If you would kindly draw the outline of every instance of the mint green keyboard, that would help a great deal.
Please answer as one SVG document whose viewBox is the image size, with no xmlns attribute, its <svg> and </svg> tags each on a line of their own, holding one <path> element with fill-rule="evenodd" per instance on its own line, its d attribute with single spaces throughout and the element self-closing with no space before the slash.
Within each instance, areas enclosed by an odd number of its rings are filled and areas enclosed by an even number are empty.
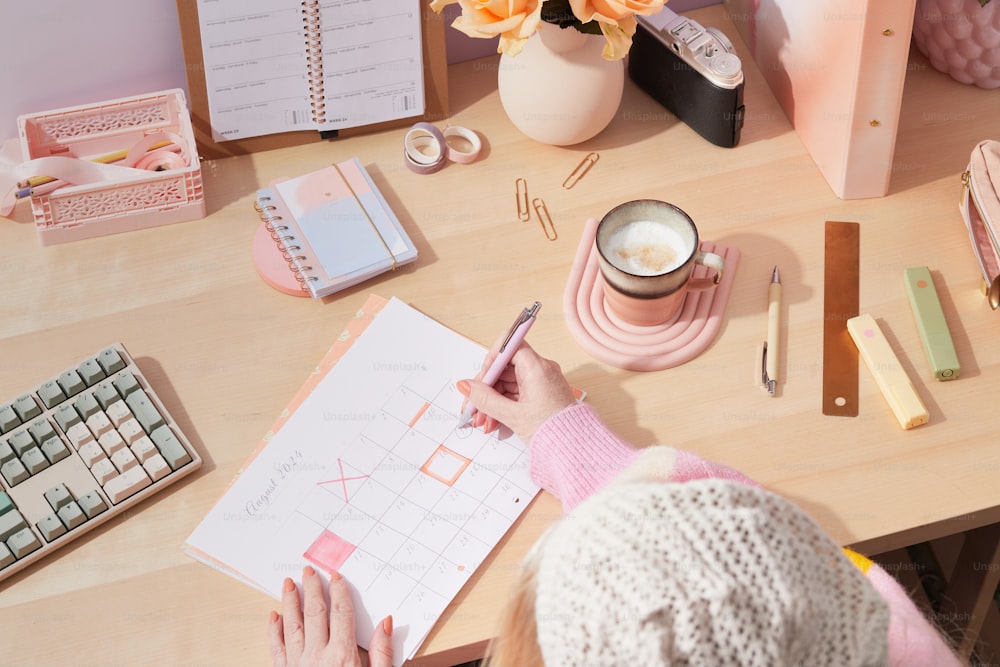
<svg viewBox="0 0 1000 667">
<path fill-rule="evenodd" d="M 0 581 L 41 560 L 68 543 L 185 477 L 200 467 L 203 461 L 174 421 L 130 355 L 120 343 L 114 343 L 0 406 Z"/>
</svg>

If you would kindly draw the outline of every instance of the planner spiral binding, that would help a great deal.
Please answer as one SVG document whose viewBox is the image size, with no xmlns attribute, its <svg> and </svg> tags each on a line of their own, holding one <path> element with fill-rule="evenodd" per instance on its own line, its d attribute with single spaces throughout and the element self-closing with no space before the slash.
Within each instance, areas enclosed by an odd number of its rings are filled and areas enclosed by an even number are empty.
<svg viewBox="0 0 1000 667">
<path fill-rule="evenodd" d="M 297 177 L 276 182 L 269 187 L 259 189 L 253 205 L 262 223 L 254 240 L 254 261 L 259 273 L 268 284 L 288 294 L 318 298 L 346 288 L 415 260 L 417 249 L 357 157 Z"/>
<path fill-rule="evenodd" d="M 302 7 L 303 23 L 306 35 L 306 51 L 310 96 L 310 106 L 312 110 L 312 120 L 317 123 L 321 123 L 326 120 L 321 26 L 320 5 L 319 0 L 305 0 Z"/>
</svg>

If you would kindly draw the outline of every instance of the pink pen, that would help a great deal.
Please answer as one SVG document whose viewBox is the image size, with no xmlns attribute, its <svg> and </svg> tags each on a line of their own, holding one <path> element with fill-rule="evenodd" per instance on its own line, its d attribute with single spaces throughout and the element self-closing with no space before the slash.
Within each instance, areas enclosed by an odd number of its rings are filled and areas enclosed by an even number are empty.
<svg viewBox="0 0 1000 667">
<path fill-rule="evenodd" d="M 484 375 L 481 381 L 486 384 L 493 386 L 516 352 L 536 319 L 537 314 L 541 306 L 540 302 L 535 301 L 531 306 L 523 309 L 507 333 L 499 349 L 498 354 Z M 471 403 L 467 402 L 460 418 L 459 426 L 463 427 L 468 424 L 475 411 L 475 407 Z"/>
</svg>

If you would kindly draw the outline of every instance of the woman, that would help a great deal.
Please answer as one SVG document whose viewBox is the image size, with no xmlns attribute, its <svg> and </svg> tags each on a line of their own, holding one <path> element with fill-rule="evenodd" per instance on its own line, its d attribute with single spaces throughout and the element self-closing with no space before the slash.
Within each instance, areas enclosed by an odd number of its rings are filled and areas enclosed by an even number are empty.
<svg viewBox="0 0 1000 667">
<path fill-rule="evenodd" d="M 961 663 L 892 577 L 876 564 L 833 543 L 811 519 L 790 502 L 762 488 L 738 472 L 668 446 L 635 449 L 612 434 L 588 405 L 578 403 L 559 366 L 524 343 L 494 388 L 475 380 L 461 380 L 457 387 L 477 409 L 471 424 L 489 431 L 504 423 L 530 446 L 531 475 L 538 484 L 560 498 L 567 515 L 544 534 L 528 556 L 488 656 L 489 664 L 506 667 L 651 665 L 797 667 L 957 667 Z M 357 664 L 352 615 L 345 582 L 335 574 L 330 585 L 331 605 L 327 613 L 318 576 L 304 575 L 304 613 L 294 583 L 287 580 L 282 617 L 273 612 L 269 627 L 274 665 Z M 370 646 L 372 667 L 391 666 L 391 617 L 377 627 Z M 334 654 L 341 662 L 323 661 Z"/>
</svg>

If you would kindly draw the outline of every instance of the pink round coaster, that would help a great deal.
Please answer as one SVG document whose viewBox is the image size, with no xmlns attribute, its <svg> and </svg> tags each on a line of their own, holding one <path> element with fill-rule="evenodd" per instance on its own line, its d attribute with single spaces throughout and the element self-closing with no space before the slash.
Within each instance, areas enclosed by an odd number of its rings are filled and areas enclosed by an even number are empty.
<svg viewBox="0 0 1000 667">
<path fill-rule="evenodd" d="M 660 325 L 638 326 L 620 320 L 605 304 L 603 281 L 600 276 L 594 242 L 598 221 L 592 217 L 585 223 L 583 233 L 564 293 L 564 305 L 571 334 L 584 349 L 596 358 L 610 365 L 628 370 L 644 371 L 661 370 L 685 363 L 704 351 L 714 340 L 720 328 L 740 256 L 738 248 L 702 241 L 699 248 L 722 255 L 726 264 L 722 279 L 715 289 L 702 292 L 689 292 L 679 313 L 670 321 Z M 708 275 L 708 268 L 697 266 L 695 276 Z"/>
</svg>

